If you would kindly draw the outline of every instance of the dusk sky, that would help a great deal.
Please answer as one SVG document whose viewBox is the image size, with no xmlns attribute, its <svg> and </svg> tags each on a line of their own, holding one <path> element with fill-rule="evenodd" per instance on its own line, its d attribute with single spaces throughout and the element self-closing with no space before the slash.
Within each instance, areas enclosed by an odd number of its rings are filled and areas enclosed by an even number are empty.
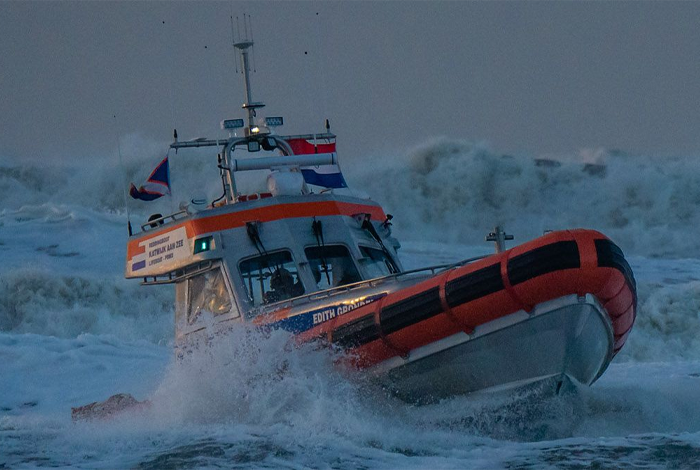
<svg viewBox="0 0 700 470">
<path fill-rule="evenodd" d="M 254 98 L 267 103 L 266 114 L 286 117 L 282 133 L 322 131 L 326 116 L 339 137 L 340 157 L 396 155 L 437 136 L 488 142 L 496 151 L 537 155 L 575 152 L 582 148 L 618 148 L 632 153 L 669 154 L 700 154 L 700 2 L 255 2 L 4 2 L 0 2 L 0 159 L 9 160 L 32 158 L 67 161 L 110 156 L 115 152 L 117 137 L 136 133 L 149 140 L 168 142 L 175 126 L 182 138 L 223 136 L 218 124 L 222 118 L 242 117 L 243 89 L 241 75 L 235 75 L 229 16 L 251 14 L 255 43 Z"/>
</svg>

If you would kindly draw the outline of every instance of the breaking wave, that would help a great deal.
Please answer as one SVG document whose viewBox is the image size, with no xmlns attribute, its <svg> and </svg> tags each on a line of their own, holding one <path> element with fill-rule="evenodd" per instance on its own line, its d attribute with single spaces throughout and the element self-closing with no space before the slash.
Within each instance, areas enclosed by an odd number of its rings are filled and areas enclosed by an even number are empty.
<svg viewBox="0 0 700 470">
<path fill-rule="evenodd" d="M 631 156 L 618 151 L 584 150 L 575 155 L 541 158 L 503 155 L 482 144 L 443 138 L 430 141 L 399 156 L 377 159 L 343 158 L 343 168 L 352 186 L 368 193 L 396 216 L 394 220 L 400 238 L 476 244 L 497 224 L 501 224 L 521 242 L 541 235 L 543 231 L 579 227 L 598 229 L 610 236 L 627 252 L 641 255 L 682 257 L 700 255 L 700 237 L 688 237 L 688 228 L 700 225 L 700 165 L 695 158 L 675 157 Z M 116 158 L 100 159 L 80 167 L 61 166 L 51 167 L 0 163 L 0 200 L 2 207 L 15 209 L 28 204 L 38 205 L 48 202 L 82 206 L 99 211 L 124 212 L 124 188 L 131 182 L 142 183 L 168 145 L 132 135 L 122 140 L 125 172 L 118 166 Z M 141 213 L 174 209 L 182 202 L 201 195 L 213 200 L 221 194 L 214 151 L 192 151 L 170 156 L 174 199 L 164 198 L 151 204 L 130 200 L 130 210 Z"/>
<path fill-rule="evenodd" d="M 244 325 L 236 325 L 222 341 L 216 337 L 180 362 L 172 361 L 152 399 L 148 419 L 154 426 L 176 428 L 191 425 L 236 425 L 250 431 L 272 427 L 291 443 L 310 443 L 340 440 L 363 449 L 370 446 L 392 452 L 406 450 L 413 454 L 434 455 L 457 447 L 468 437 L 474 443 L 493 438 L 514 441 L 538 441 L 583 436 L 599 436 L 656 431 L 700 432 L 700 408 L 688 402 L 698 384 L 698 366 L 692 367 L 686 379 L 668 384 L 651 376 L 644 379 L 647 386 L 639 390 L 639 368 L 647 365 L 618 365 L 620 381 L 593 388 L 581 387 L 554 397 L 539 387 L 450 398 L 430 405 L 414 406 L 403 402 L 356 370 L 345 370 L 337 364 L 343 357 L 342 353 L 312 344 L 300 345 L 285 331 L 262 332 Z M 659 418 L 659 409 L 664 409 L 665 417 Z M 666 399 L 659 401 L 660 391 Z"/>
<path fill-rule="evenodd" d="M 639 299 L 638 312 L 633 331 L 620 355 L 620 360 L 652 362 L 682 360 L 700 361 L 700 300 L 700 281 L 694 281 L 686 284 L 674 285 L 663 285 L 648 283 L 638 286 Z"/>
<path fill-rule="evenodd" d="M 97 279 L 84 277 L 60 275 L 52 272 L 26 268 L 3 274 L 0 278 L 0 332 L 31 333 L 67 338 L 73 338 L 85 333 L 113 335 L 126 340 L 146 339 L 153 342 L 169 342 L 173 336 L 172 315 L 172 289 L 159 287 L 146 290 L 137 284 L 118 279 L 101 278 Z"/>
<path fill-rule="evenodd" d="M 0 160 L 0 203 L 4 210 L 15 210 L 25 206 L 39 206 L 48 203 L 80 207 L 98 211 L 123 213 L 125 209 L 125 193 L 132 182 L 138 186 L 142 184 L 159 161 L 165 156 L 169 144 L 146 139 L 138 135 L 128 135 L 121 142 L 123 158 L 121 164 L 115 150 L 111 156 L 97 156 L 87 164 L 77 165 L 73 163 L 57 161 L 48 164 L 44 162 L 17 164 L 8 159 Z M 139 213 L 151 213 L 154 209 L 165 212 L 176 208 L 180 200 L 187 201 L 193 196 L 203 194 L 212 200 L 221 194 L 221 186 L 216 165 L 216 153 L 194 149 L 185 155 L 171 154 L 171 182 L 176 202 L 167 197 L 149 204 L 129 198 L 129 211 Z"/>
<path fill-rule="evenodd" d="M 689 237 L 688 228 L 700 225 L 700 165 L 696 158 L 668 158 L 627 155 L 621 152 L 585 151 L 576 156 L 537 159 L 499 154 L 482 145 L 460 140 L 438 139 L 414 149 L 407 156 L 372 163 L 372 171 L 353 170 L 350 174 L 356 186 L 361 186 L 396 216 L 394 221 L 400 237 L 432 239 L 446 242 L 477 243 L 497 224 L 501 224 L 521 242 L 541 235 L 543 231 L 580 227 L 600 230 L 617 242 L 626 252 L 643 255 L 684 257 L 700 255 L 700 237 Z"/>
</svg>

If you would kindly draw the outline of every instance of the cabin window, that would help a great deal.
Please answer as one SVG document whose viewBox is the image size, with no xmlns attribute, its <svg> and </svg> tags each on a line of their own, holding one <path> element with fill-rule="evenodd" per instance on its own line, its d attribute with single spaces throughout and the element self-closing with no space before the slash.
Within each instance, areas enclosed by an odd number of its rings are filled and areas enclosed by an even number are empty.
<svg viewBox="0 0 700 470">
<path fill-rule="evenodd" d="M 304 294 L 305 290 L 303 284 L 299 278 L 296 266 L 289 251 L 283 251 L 267 254 L 240 262 L 240 272 L 245 285 L 250 302 L 255 306 L 263 305 L 289 299 Z"/>
<path fill-rule="evenodd" d="M 188 279 L 187 283 L 187 317 L 188 323 L 193 324 L 202 312 L 208 312 L 216 316 L 225 314 L 231 312 L 232 308 L 232 302 L 230 294 L 226 286 L 222 270 L 219 268 L 199 274 Z"/>
<path fill-rule="evenodd" d="M 344 246 L 340 245 L 325 245 L 306 248 L 305 252 L 316 283 L 317 290 L 323 290 L 357 282 L 362 280 L 353 261 L 348 249 Z"/>
<path fill-rule="evenodd" d="M 360 246 L 360 250 L 363 256 L 363 265 L 369 278 L 376 278 L 398 273 L 399 269 L 391 258 L 383 251 L 378 249 Z"/>
</svg>

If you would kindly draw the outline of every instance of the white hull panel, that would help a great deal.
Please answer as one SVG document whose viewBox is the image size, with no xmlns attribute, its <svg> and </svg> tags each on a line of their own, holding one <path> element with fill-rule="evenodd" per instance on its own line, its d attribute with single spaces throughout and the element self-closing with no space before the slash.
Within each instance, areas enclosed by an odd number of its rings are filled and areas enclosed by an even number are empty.
<svg viewBox="0 0 700 470">
<path fill-rule="evenodd" d="M 470 335 L 460 333 L 410 352 L 408 357 L 388 360 L 372 369 L 378 380 L 399 396 L 408 400 L 431 401 L 446 397 L 488 389 L 505 389 L 550 379 L 555 385 L 561 380 L 570 379 L 574 382 L 590 385 L 604 372 L 612 358 L 613 352 L 612 326 L 606 312 L 593 296 L 579 297 L 572 295 L 538 305 L 530 314 L 520 311 L 479 327 Z"/>
</svg>

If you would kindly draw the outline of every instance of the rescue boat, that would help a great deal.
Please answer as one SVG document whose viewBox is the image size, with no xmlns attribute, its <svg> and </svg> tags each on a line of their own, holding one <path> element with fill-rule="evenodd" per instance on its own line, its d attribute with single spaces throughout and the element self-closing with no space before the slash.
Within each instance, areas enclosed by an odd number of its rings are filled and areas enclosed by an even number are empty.
<svg viewBox="0 0 700 470">
<path fill-rule="evenodd" d="M 128 240 L 125 277 L 140 279 L 143 285 L 175 284 L 176 352 L 182 357 L 215 332 L 225 342 L 225 332 L 239 322 L 291 331 L 299 341 L 319 341 L 348 351 L 348 361 L 405 399 L 425 401 L 466 393 L 551 381 L 559 387 L 565 380 L 588 386 L 599 378 L 628 337 L 635 319 L 637 299 L 633 274 L 620 248 L 598 231 L 579 229 L 553 232 L 510 249 L 505 249 L 506 234 L 499 228 L 489 238 L 496 243 L 497 253 L 452 264 L 405 271 L 397 253 L 401 244 L 391 235 L 391 217 L 380 205 L 348 188 L 337 165 L 336 140 L 327 121 L 324 133 L 282 136 L 275 131 L 284 121 L 279 117 L 260 117 L 264 103 L 252 101 L 248 61 L 253 41 L 246 40 L 233 44 L 240 54 L 245 86 L 247 119 L 224 120 L 221 126 L 230 132 L 228 139 L 174 140 L 171 149 L 216 147 L 224 194 L 219 200 L 204 204 L 188 203 L 171 215 L 151 217 Z M 237 177 L 250 172 L 266 172 L 267 192 L 243 195 L 237 188 Z M 268 156 L 250 157 L 261 150 Z M 236 159 L 238 149 L 247 155 Z"/>
</svg>

